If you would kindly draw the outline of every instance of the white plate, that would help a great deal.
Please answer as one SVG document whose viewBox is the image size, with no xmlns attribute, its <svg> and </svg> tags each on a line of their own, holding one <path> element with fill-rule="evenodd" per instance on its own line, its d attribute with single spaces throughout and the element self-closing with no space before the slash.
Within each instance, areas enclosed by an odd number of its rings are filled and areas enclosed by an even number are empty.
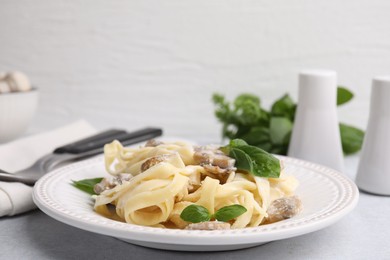
<svg viewBox="0 0 390 260">
<path fill-rule="evenodd" d="M 130 243 L 154 248 L 185 251 L 207 251 L 230 250 L 255 246 L 268 242 L 297 236 L 321 229 L 332 224 L 348 213 L 356 206 L 359 194 L 356 185 L 345 176 L 331 169 L 313 163 L 286 157 L 281 157 L 284 161 L 287 173 L 292 174 L 299 180 L 300 185 L 296 193 L 301 198 L 304 208 L 303 212 L 293 218 L 272 224 L 257 227 L 234 230 L 199 231 L 195 230 L 181 230 L 146 227 L 124 223 L 108 219 L 93 212 L 93 201 L 89 195 L 71 186 L 71 181 L 102 176 L 106 176 L 102 157 L 97 157 L 61 168 L 46 175 L 37 182 L 34 188 L 33 198 L 38 207 L 48 215 L 67 224 L 96 233 L 112 236 L 126 241 Z"/>
</svg>

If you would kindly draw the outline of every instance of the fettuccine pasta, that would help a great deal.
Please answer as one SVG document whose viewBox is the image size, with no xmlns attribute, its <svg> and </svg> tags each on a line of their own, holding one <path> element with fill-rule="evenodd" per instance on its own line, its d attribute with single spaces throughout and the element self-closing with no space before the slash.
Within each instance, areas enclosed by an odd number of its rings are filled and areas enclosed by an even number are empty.
<svg viewBox="0 0 390 260">
<path fill-rule="evenodd" d="M 106 145 L 104 150 L 106 171 L 120 181 L 114 185 L 103 188 L 99 195 L 95 196 L 95 210 L 102 215 L 136 225 L 171 228 L 185 228 L 190 224 L 179 217 L 183 209 L 192 204 L 203 206 L 212 214 L 222 207 L 238 204 L 246 207 L 246 212 L 230 222 L 231 228 L 235 229 L 249 227 L 255 227 L 267 222 L 268 214 L 267 212 L 272 202 L 281 198 L 292 196 L 299 183 L 295 178 L 286 174 L 282 171 L 279 178 L 269 178 L 259 177 L 237 170 L 234 166 L 234 160 L 224 155 L 216 147 L 197 147 L 184 142 L 164 143 L 154 143 L 138 148 L 125 148 L 117 140 Z M 119 177 L 126 176 L 125 180 Z"/>
</svg>

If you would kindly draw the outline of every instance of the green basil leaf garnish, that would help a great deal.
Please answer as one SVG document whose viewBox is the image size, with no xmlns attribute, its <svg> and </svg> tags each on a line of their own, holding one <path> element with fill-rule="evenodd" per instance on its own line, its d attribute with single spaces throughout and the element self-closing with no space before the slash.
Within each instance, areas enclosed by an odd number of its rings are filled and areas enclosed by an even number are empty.
<svg viewBox="0 0 390 260">
<path fill-rule="evenodd" d="M 223 207 L 216 211 L 216 212 L 214 215 L 214 216 L 216 220 L 226 222 L 238 217 L 239 216 L 245 213 L 247 210 L 245 207 L 238 204 L 236 204 L 232 205 Z"/>
<path fill-rule="evenodd" d="M 180 216 L 183 220 L 188 222 L 195 223 L 205 222 L 214 219 L 218 221 L 226 222 L 238 217 L 246 212 L 248 210 L 243 206 L 236 204 L 232 205 L 223 207 L 216 211 L 214 215 L 211 215 L 207 208 L 199 205 L 192 204 L 186 207 L 182 212 Z"/>
<path fill-rule="evenodd" d="M 101 182 L 103 178 L 94 178 L 90 179 L 85 179 L 77 181 L 73 181 L 72 185 L 77 188 L 89 194 L 93 195 L 97 194 L 94 191 L 94 187 L 96 184 Z"/>
<path fill-rule="evenodd" d="M 235 166 L 240 170 L 246 171 L 254 175 L 259 177 L 278 178 L 280 174 L 281 169 L 280 165 L 280 161 L 276 157 L 269 153 L 258 147 L 253 146 L 249 145 L 244 145 L 245 141 L 241 140 L 234 139 L 226 146 L 221 149 L 224 153 L 236 160 Z"/>
<path fill-rule="evenodd" d="M 203 222 L 208 221 L 210 220 L 211 216 L 209 212 L 205 207 L 198 205 L 193 204 L 188 206 L 181 212 L 180 217 L 185 221 L 195 223 Z"/>
</svg>

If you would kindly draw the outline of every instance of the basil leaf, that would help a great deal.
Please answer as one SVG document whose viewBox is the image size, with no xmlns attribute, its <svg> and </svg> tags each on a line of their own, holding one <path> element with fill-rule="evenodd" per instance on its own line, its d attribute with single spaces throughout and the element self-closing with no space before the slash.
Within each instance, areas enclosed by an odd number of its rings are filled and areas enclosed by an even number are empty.
<svg viewBox="0 0 390 260">
<path fill-rule="evenodd" d="M 216 211 L 216 212 L 214 215 L 214 216 L 216 220 L 226 222 L 231 220 L 245 213 L 247 210 L 244 206 L 237 204 L 232 205 L 223 207 Z"/>
<path fill-rule="evenodd" d="M 193 204 L 188 206 L 181 212 L 180 217 L 182 219 L 185 221 L 195 223 L 203 222 L 208 221 L 210 220 L 211 216 L 209 212 L 205 207 L 198 205 Z"/>
<path fill-rule="evenodd" d="M 353 97 L 354 96 L 353 93 L 346 88 L 342 86 L 338 86 L 337 91 L 337 105 L 341 105 L 346 103 L 350 101 Z"/>
<path fill-rule="evenodd" d="M 273 103 L 271 110 L 271 114 L 275 116 L 280 116 L 285 117 L 291 120 L 293 120 L 295 115 L 296 105 L 289 95 L 287 94 L 286 94 Z"/>
<path fill-rule="evenodd" d="M 278 178 L 281 170 L 279 161 L 276 157 L 260 148 L 247 145 L 249 146 L 240 146 L 235 149 L 241 150 L 247 154 L 251 159 L 253 164 L 253 171 L 249 172 L 254 175 L 259 177 Z M 236 168 L 240 169 L 239 167 Z"/>
<path fill-rule="evenodd" d="M 231 148 L 229 155 L 230 157 L 235 158 L 236 161 L 234 166 L 241 170 L 243 170 L 251 173 L 254 172 L 254 166 L 253 161 L 250 156 L 243 151 L 239 149 L 235 148 Z"/>
<path fill-rule="evenodd" d="M 363 131 L 359 129 L 342 123 L 339 124 L 342 145 L 343 151 L 345 155 L 352 154 L 358 152 L 361 148 L 363 143 L 364 137 L 364 131 Z"/>
<path fill-rule="evenodd" d="M 95 178 L 91 179 L 85 179 L 78 181 L 73 181 L 72 185 L 77 188 L 89 194 L 93 195 L 97 194 L 94 191 L 94 187 L 97 183 L 101 182 L 103 178 Z"/>
<path fill-rule="evenodd" d="M 265 142 L 257 144 L 256 147 L 258 147 L 263 150 L 265 151 L 269 151 L 271 152 L 273 147 L 272 143 L 269 141 L 267 142 Z"/>
<path fill-rule="evenodd" d="M 248 145 L 244 140 L 240 139 L 233 139 L 232 141 L 231 139 L 229 146 L 234 148 L 235 147 Z"/>
<path fill-rule="evenodd" d="M 221 147 L 220 146 L 220 150 L 226 154 L 227 156 L 231 152 L 232 148 L 239 146 L 248 145 L 244 140 L 240 139 L 234 139 L 229 142 L 229 145 L 228 145 Z"/>
<path fill-rule="evenodd" d="M 285 143 L 286 139 L 288 140 L 286 137 L 291 133 L 293 126 L 292 122 L 287 118 L 285 117 L 272 117 L 270 123 L 270 138 L 272 143 L 278 145 L 286 144 Z"/>
<path fill-rule="evenodd" d="M 271 154 L 270 154 L 258 147 L 247 145 L 246 142 L 240 139 L 233 139 L 229 145 L 221 148 L 224 153 L 236 160 L 235 166 L 240 170 L 246 171 L 256 176 L 262 177 L 277 178 L 279 177 L 281 169 L 279 160 Z"/>
</svg>

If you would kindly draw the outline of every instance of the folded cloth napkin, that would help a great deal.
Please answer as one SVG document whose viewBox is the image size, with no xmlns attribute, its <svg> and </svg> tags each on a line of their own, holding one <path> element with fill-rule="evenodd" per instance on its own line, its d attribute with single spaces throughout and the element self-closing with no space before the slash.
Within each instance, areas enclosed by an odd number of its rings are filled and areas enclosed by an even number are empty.
<svg viewBox="0 0 390 260">
<path fill-rule="evenodd" d="M 96 131 L 90 124 L 83 120 L 80 120 L 73 123 L 49 132 L 23 138 L 0 146 L 0 168 L 10 172 L 15 172 L 30 166 L 38 159 L 48 153 L 51 153 L 55 148 L 74 141 L 78 140 L 96 133 Z M 0 216 L 11 216 L 31 210 L 35 208 L 32 198 L 32 187 L 26 185 L 21 183 L 13 182 L 0 182 Z"/>
</svg>

